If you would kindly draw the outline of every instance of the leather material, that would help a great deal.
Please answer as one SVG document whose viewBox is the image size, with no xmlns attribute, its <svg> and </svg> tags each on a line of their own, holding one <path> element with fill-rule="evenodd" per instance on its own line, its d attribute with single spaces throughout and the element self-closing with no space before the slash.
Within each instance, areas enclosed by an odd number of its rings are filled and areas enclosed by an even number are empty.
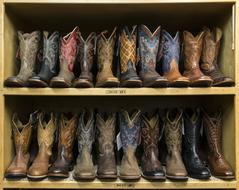
<svg viewBox="0 0 239 190">
<path fill-rule="evenodd" d="M 140 170 L 135 155 L 136 149 L 139 143 L 140 135 L 140 115 L 141 111 L 140 110 L 136 110 L 131 113 L 133 114 L 129 114 L 127 111 L 123 110 L 119 113 L 120 129 L 120 136 L 124 153 L 121 161 L 120 170 L 120 178 L 123 179 L 139 179 L 141 175 L 140 174 Z"/>
<path fill-rule="evenodd" d="M 233 80 L 231 78 L 227 77 L 220 71 L 218 63 L 218 59 L 220 48 L 220 43 L 222 36 L 222 32 L 220 28 L 215 28 L 212 32 L 207 28 L 205 28 L 205 35 L 203 43 L 203 47 L 201 59 L 201 68 L 204 74 L 211 77 L 213 80 L 213 86 L 231 86 L 235 84 Z"/>
<path fill-rule="evenodd" d="M 142 82 L 139 78 L 136 72 L 136 64 L 137 60 L 136 56 L 136 27 L 133 27 L 132 31 L 130 33 L 128 27 L 124 27 L 120 36 L 120 58 L 121 78 L 121 86 L 126 87 L 138 87 L 142 86 Z"/>
<path fill-rule="evenodd" d="M 54 135 L 56 128 L 56 124 L 55 117 L 52 113 L 48 115 L 49 114 L 44 113 L 40 113 L 39 116 L 39 121 L 38 125 L 37 138 L 39 149 L 38 153 L 36 157 L 28 171 L 28 177 L 33 178 L 42 178 L 47 177 L 50 157 L 52 154 L 52 148 L 54 139 Z"/>
<path fill-rule="evenodd" d="M 17 76 L 13 76 L 6 79 L 4 83 L 5 86 L 12 87 L 21 87 L 26 86 L 28 85 L 27 80 L 34 75 L 34 70 L 36 66 L 37 58 L 37 54 L 39 50 L 40 45 L 41 35 L 40 31 L 35 31 L 31 33 L 24 33 L 18 30 L 19 48 L 20 59 L 21 63 L 20 70 Z"/>
<path fill-rule="evenodd" d="M 167 86 L 167 79 L 159 75 L 156 71 L 156 59 L 159 48 L 160 30 L 160 25 L 153 33 L 144 25 L 140 25 L 138 34 L 139 48 L 140 62 L 139 60 L 140 70 L 139 75 L 142 80 L 143 84 L 143 86 L 149 87 L 150 86 Z"/>
<path fill-rule="evenodd" d="M 184 114 L 184 125 L 183 146 L 183 160 L 187 170 L 190 177 L 198 179 L 209 179 L 211 175 L 210 174 L 209 170 L 204 166 L 199 156 L 200 130 L 201 130 L 202 120 L 201 114 L 199 108 L 194 109 L 185 109 Z"/>
<path fill-rule="evenodd" d="M 70 115 L 61 114 L 60 118 L 58 144 L 58 149 L 57 158 L 53 164 L 50 168 L 48 173 L 48 177 L 65 178 L 69 176 L 69 171 L 73 169 L 72 163 L 73 161 L 73 147 L 76 133 L 77 121 L 77 114 L 73 115 L 69 114 Z"/>
<path fill-rule="evenodd" d="M 108 39 L 105 35 L 107 32 L 108 31 L 101 32 L 99 36 L 98 34 L 97 45 L 97 59 L 98 69 L 96 86 L 99 87 L 117 87 L 119 84 L 119 79 L 114 76 L 112 71 L 113 63 L 114 49 L 116 41 L 116 26 Z"/>
<path fill-rule="evenodd" d="M 15 155 L 10 165 L 7 169 L 5 173 L 5 177 L 8 178 L 22 178 L 26 177 L 29 160 L 30 157 L 29 152 L 29 148 L 31 140 L 32 130 L 32 126 L 30 120 L 25 124 L 19 119 L 17 114 L 15 113 L 14 112 L 12 119 L 12 132 L 15 150 Z"/>
<path fill-rule="evenodd" d="M 183 46 L 184 66 L 184 71 L 183 75 L 189 78 L 191 87 L 192 86 L 211 86 L 213 80 L 209 77 L 204 75 L 201 71 L 199 67 L 199 62 L 201 55 L 202 49 L 202 45 L 204 34 L 204 32 L 200 32 L 195 38 L 190 32 L 184 30 L 183 35 Z"/>
<path fill-rule="evenodd" d="M 235 178 L 234 173 L 230 165 L 226 159 L 225 158 L 222 151 L 222 112 L 220 111 L 216 112 L 212 115 L 209 115 L 203 108 L 203 123 L 204 129 L 206 136 L 208 148 L 208 162 L 212 175 L 213 175 L 219 178 L 226 179 L 233 179 Z"/>
<path fill-rule="evenodd" d="M 97 172 L 98 178 L 117 178 L 117 173 L 115 156 L 114 149 L 115 134 L 116 122 L 116 114 L 114 113 L 99 112 L 96 116 L 96 120 L 98 144 L 98 168 Z"/>
<path fill-rule="evenodd" d="M 52 77 L 56 76 L 57 72 L 58 65 L 59 49 L 59 45 L 60 35 L 58 31 L 54 31 L 50 36 L 49 33 L 50 32 L 44 31 L 43 34 L 43 61 L 41 67 L 41 69 L 38 75 L 33 77 L 29 80 L 30 86 L 37 87 L 47 87 L 49 82 Z"/>
<path fill-rule="evenodd" d="M 188 86 L 189 84 L 189 79 L 186 77 L 182 76 L 180 72 L 179 71 L 179 65 L 180 45 L 180 39 L 179 32 L 177 32 L 174 38 L 165 30 L 162 30 L 161 46 L 162 56 L 162 69 L 164 77 L 166 77 L 169 82 L 169 86 Z"/>
<path fill-rule="evenodd" d="M 165 173 L 159 160 L 158 159 L 159 155 L 158 150 L 158 144 L 160 131 L 159 126 L 159 113 L 157 112 L 153 115 L 151 115 L 147 113 L 143 114 L 142 115 L 142 120 L 141 131 L 142 129 L 141 135 L 143 147 L 144 153 L 143 151 L 142 162 L 141 167 L 143 175 L 146 179 L 166 179 L 165 174 Z"/>
<path fill-rule="evenodd" d="M 80 68 L 81 72 L 79 77 L 74 83 L 74 87 L 84 88 L 85 87 L 93 87 L 93 75 L 91 71 L 92 70 L 94 54 L 95 43 L 96 37 L 96 35 L 93 31 L 92 34 L 91 32 L 85 41 L 80 33 L 79 36 L 79 60 Z"/>
<path fill-rule="evenodd" d="M 73 79 L 74 81 L 75 76 L 73 72 L 73 68 L 76 60 L 77 52 L 77 44 L 79 29 L 78 27 L 75 27 L 72 32 L 71 32 L 62 38 L 61 38 L 60 57 L 60 69 L 59 73 L 55 78 L 54 76 L 51 80 L 50 86 L 53 87 L 70 87 L 72 84 Z"/>
<path fill-rule="evenodd" d="M 94 115 L 92 110 L 84 110 L 82 114 L 80 116 L 78 124 L 78 150 L 79 154 L 78 154 L 76 166 L 75 165 L 73 177 L 78 180 L 79 179 L 94 179 L 95 177 L 95 171 L 93 162 L 92 157 L 92 145 L 95 139 L 94 119 Z"/>
<path fill-rule="evenodd" d="M 187 179 L 187 172 L 183 162 L 181 154 L 182 148 L 182 128 L 183 122 L 182 117 L 183 111 L 180 109 L 173 109 L 171 110 L 167 110 L 166 114 L 165 123 L 165 134 L 165 139 L 167 148 L 166 167 L 166 175 L 168 178 L 175 179 L 180 179 L 184 180 Z"/>
</svg>

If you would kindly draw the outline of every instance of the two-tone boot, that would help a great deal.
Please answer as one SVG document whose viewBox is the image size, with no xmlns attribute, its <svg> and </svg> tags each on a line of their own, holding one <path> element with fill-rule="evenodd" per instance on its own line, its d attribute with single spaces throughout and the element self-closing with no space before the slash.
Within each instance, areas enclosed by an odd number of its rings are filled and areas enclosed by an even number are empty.
<svg viewBox="0 0 239 190">
<path fill-rule="evenodd" d="M 165 139 L 167 148 L 166 165 L 166 174 L 167 178 L 175 180 L 186 180 L 188 179 L 187 174 L 187 172 L 183 162 L 181 154 L 182 148 L 182 134 L 183 118 L 182 120 L 183 111 L 180 109 L 173 109 L 171 110 L 167 110 L 166 113 L 166 117 L 164 123 L 165 127 L 164 129 Z"/>
<path fill-rule="evenodd" d="M 65 178 L 69 177 L 69 173 L 73 168 L 73 151 L 74 141 L 76 136 L 77 122 L 77 116 L 75 113 L 74 115 L 69 113 L 70 114 L 61 114 L 59 123 L 58 146 L 58 151 L 56 160 L 50 168 L 48 172 L 48 177 L 53 178 Z"/>
<path fill-rule="evenodd" d="M 78 155 L 75 167 L 74 166 L 74 171 L 73 175 L 74 179 L 79 180 L 84 180 L 84 179 L 88 180 L 92 180 L 96 177 L 95 169 L 92 158 L 92 145 L 94 141 L 95 137 L 94 120 L 94 115 L 93 110 L 84 110 L 82 114 L 80 115 L 78 125 Z"/>
<path fill-rule="evenodd" d="M 212 32 L 207 28 L 204 30 L 205 34 L 203 43 L 203 47 L 201 59 L 201 68 L 204 74 L 211 77 L 213 81 L 213 86 L 231 86 L 235 84 L 235 83 L 231 78 L 227 77 L 220 71 L 218 63 L 218 59 L 220 48 L 220 43 L 222 36 L 222 32 L 220 28 L 215 28 Z"/>
<path fill-rule="evenodd" d="M 5 173 L 5 177 L 8 178 L 23 178 L 27 176 L 27 171 L 29 163 L 30 156 L 29 152 L 29 148 L 31 140 L 32 132 L 32 128 L 31 119 L 25 122 L 23 117 L 20 121 L 20 119 L 16 113 L 14 113 L 12 119 L 12 132 L 15 150 L 15 156 L 12 161 L 10 165 L 7 169 Z"/>
<path fill-rule="evenodd" d="M 57 75 L 58 68 L 59 54 L 59 45 L 60 35 L 58 31 L 55 31 L 49 35 L 49 32 L 45 31 L 43 33 L 43 59 L 40 72 L 35 76 L 31 78 L 28 80 L 29 84 L 29 86 L 36 87 L 47 87 L 49 83 L 52 78 L 53 77 Z"/>
<path fill-rule="evenodd" d="M 4 83 L 5 86 L 12 87 L 23 87 L 28 85 L 28 79 L 34 75 L 37 59 L 37 54 L 39 50 L 40 46 L 41 35 L 40 31 L 35 31 L 31 33 L 24 33 L 20 31 L 18 31 L 19 47 L 19 54 L 21 63 L 20 68 L 20 70 L 17 76 L 13 76 L 6 79 Z"/>
<path fill-rule="evenodd" d="M 166 87 L 168 83 L 168 81 L 166 78 L 159 75 L 156 70 L 156 60 L 159 48 L 160 32 L 160 25 L 153 33 L 144 25 L 140 25 L 139 28 L 138 32 L 139 52 L 140 62 L 139 60 L 140 70 L 139 75 L 143 83 L 144 88 L 145 87 Z"/>
<path fill-rule="evenodd" d="M 183 160 L 189 176 L 193 178 L 200 179 L 209 179 L 211 175 L 210 176 L 210 171 L 205 166 L 200 158 L 199 153 L 199 144 L 201 134 L 200 133 L 202 125 L 202 119 L 201 112 L 199 108 L 198 108 L 193 109 L 189 108 L 184 110 L 184 125 L 183 146 Z"/>
<path fill-rule="evenodd" d="M 161 47 L 160 46 L 162 57 L 162 68 L 163 76 L 169 81 L 168 86 L 173 87 L 187 87 L 189 84 L 189 79 L 186 77 L 182 76 L 179 70 L 179 66 L 180 48 L 180 38 L 179 33 L 178 31 L 174 37 L 174 39 L 166 30 L 162 30 Z"/>
<path fill-rule="evenodd" d="M 61 37 L 60 48 L 60 68 L 59 74 L 51 79 L 50 86 L 52 87 L 59 88 L 63 88 L 70 87 L 75 77 L 73 70 L 77 55 L 77 44 L 79 29 L 78 27 L 75 27 L 74 30 L 62 38 Z"/>
<path fill-rule="evenodd" d="M 96 87 L 117 87 L 119 86 L 119 82 L 118 78 L 113 75 L 113 70 L 112 72 L 113 64 L 114 51 L 116 40 L 116 26 L 113 31 L 107 39 L 106 35 L 107 31 L 101 32 L 97 39 L 97 59 L 98 71 L 96 79 Z"/>
<path fill-rule="evenodd" d="M 159 160 L 158 145 L 160 133 L 159 122 L 159 114 L 156 110 L 156 113 L 152 114 L 147 113 L 143 114 L 142 115 L 142 126 L 141 124 L 142 129 L 141 133 L 143 148 L 143 153 L 141 166 L 142 170 L 142 174 L 144 178 L 149 179 L 158 179 L 162 180 L 166 179 L 165 174 L 165 173 Z"/>
<path fill-rule="evenodd" d="M 109 179 L 113 179 L 117 178 L 117 173 L 115 156 L 114 147 L 115 136 L 116 120 L 116 114 L 114 113 L 99 112 L 96 116 L 97 135 L 98 143 L 98 150 L 99 154 L 98 159 L 98 165 L 97 176 L 98 178 Z"/>
<path fill-rule="evenodd" d="M 183 75 L 189 78 L 190 82 L 190 86 L 195 87 L 210 87 L 213 81 L 209 76 L 204 75 L 200 69 L 199 64 L 200 59 L 202 50 L 202 45 L 204 36 L 204 32 L 200 32 L 195 38 L 190 32 L 184 30 L 183 35 L 183 51 L 184 67 L 184 71 Z"/>
<path fill-rule="evenodd" d="M 39 115 L 39 119 L 37 131 L 37 136 L 38 146 L 39 148 L 38 153 L 30 168 L 29 168 L 27 176 L 31 179 L 42 179 L 46 177 L 47 177 L 48 173 L 49 161 L 52 154 L 52 148 L 54 139 L 54 135 L 56 128 L 56 122 L 55 117 L 53 113 L 49 114 L 45 113 L 40 113 Z"/>
<path fill-rule="evenodd" d="M 140 117 L 141 111 L 139 110 L 133 110 L 132 113 L 128 113 L 127 111 L 123 110 L 119 113 L 120 129 L 120 138 L 122 143 L 123 151 L 123 157 L 121 161 L 120 169 L 119 174 L 121 179 L 126 180 L 135 180 L 140 179 L 141 175 L 141 172 L 135 155 L 136 149 L 139 143 L 140 135 L 140 127 L 141 129 L 140 123 L 141 125 Z"/>
<path fill-rule="evenodd" d="M 230 165 L 226 159 L 223 154 L 222 147 L 222 126 L 223 128 L 222 119 L 222 114 L 221 110 L 212 114 L 207 113 L 203 108 L 203 123 L 204 131 L 206 135 L 208 151 L 208 164 L 211 172 L 213 176 L 223 179 L 233 179 L 235 178 L 234 173 Z"/>
<path fill-rule="evenodd" d="M 137 35 L 136 26 L 133 28 L 131 32 L 129 31 L 128 27 L 124 27 L 120 36 L 120 67 L 121 77 L 120 86 L 123 87 L 140 87 L 142 86 L 142 82 L 138 76 L 136 70 L 137 57 L 136 50 L 136 43 Z"/>
<path fill-rule="evenodd" d="M 94 58 L 94 53 L 95 45 L 96 35 L 93 31 L 92 34 L 91 32 L 85 41 L 80 33 L 79 36 L 79 58 L 80 70 L 80 75 L 74 82 L 74 87 L 79 88 L 86 88 L 93 87 L 93 78 L 92 69 Z"/>
</svg>

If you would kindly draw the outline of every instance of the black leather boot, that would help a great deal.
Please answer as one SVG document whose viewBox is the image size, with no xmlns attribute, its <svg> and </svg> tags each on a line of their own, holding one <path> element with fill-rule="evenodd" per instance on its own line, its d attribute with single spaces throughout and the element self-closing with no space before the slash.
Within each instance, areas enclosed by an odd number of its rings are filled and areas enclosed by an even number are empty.
<svg viewBox="0 0 239 190">
<path fill-rule="evenodd" d="M 184 163 L 190 177 L 198 179 L 209 179 L 211 175 L 209 169 L 204 166 L 199 156 L 199 146 L 200 132 L 202 121 L 200 110 L 199 108 L 194 109 L 185 109 L 184 114 L 184 125 L 183 146 L 183 157 Z"/>
</svg>

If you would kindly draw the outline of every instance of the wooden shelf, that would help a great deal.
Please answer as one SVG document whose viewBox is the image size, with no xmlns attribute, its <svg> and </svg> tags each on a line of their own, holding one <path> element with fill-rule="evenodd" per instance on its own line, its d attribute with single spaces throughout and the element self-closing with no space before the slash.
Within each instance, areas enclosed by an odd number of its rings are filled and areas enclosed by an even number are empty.
<svg viewBox="0 0 239 190">
<path fill-rule="evenodd" d="M 46 180 L 40 181 L 29 181 L 26 179 L 18 181 L 11 181 L 3 180 L 3 188 L 38 188 L 45 189 L 43 188 L 72 189 L 79 189 L 77 188 L 86 189 L 147 189 L 200 189 L 227 189 L 236 188 L 237 184 L 235 180 L 231 181 L 225 181 L 217 179 L 212 177 L 210 181 L 203 181 L 192 179 L 190 179 L 186 182 L 173 182 L 168 180 L 164 182 L 156 182 L 148 181 L 142 178 L 142 179 L 136 182 L 126 182 L 119 180 L 109 182 L 97 180 L 91 181 L 78 182 L 72 179 L 67 179 L 60 181 L 52 181 Z"/>
<path fill-rule="evenodd" d="M 236 88 L 234 87 L 223 88 L 219 87 L 211 87 L 209 88 L 89 88 L 85 89 L 67 88 L 62 88 L 58 89 L 54 88 L 3 88 L 3 95 L 22 95 L 35 96 L 39 95 L 44 96 L 136 96 L 161 96 L 184 95 L 236 95 Z"/>
</svg>

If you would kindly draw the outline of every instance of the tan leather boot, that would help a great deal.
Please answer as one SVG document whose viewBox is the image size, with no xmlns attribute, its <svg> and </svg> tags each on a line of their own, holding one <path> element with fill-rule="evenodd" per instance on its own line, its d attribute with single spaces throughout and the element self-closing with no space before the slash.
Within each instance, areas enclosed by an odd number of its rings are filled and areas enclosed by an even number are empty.
<svg viewBox="0 0 239 190">
<path fill-rule="evenodd" d="M 165 134 L 165 139 L 167 148 L 166 167 L 166 174 L 167 178 L 177 180 L 186 180 L 188 179 L 187 174 L 187 172 L 183 162 L 181 154 L 182 140 L 182 127 L 183 123 L 182 117 L 183 111 L 179 109 L 174 109 L 172 110 L 167 110 L 166 114 L 165 123 Z"/>
<path fill-rule="evenodd" d="M 28 171 L 28 175 L 27 176 L 32 179 L 42 179 L 46 177 L 47 177 L 50 157 L 52 154 L 52 147 L 54 139 L 54 135 L 56 127 L 55 117 L 54 117 L 53 113 L 49 114 L 41 113 L 39 115 L 39 119 L 37 137 L 39 149 L 37 156 Z"/>
<path fill-rule="evenodd" d="M 140 115 L 141 111 L 139 110 L 133 111 L 131 115 L 126 111 L 125 110 L 120 112 L 119 116 L 120 124 L 120 136 L 123 148 L 123 153 L 124 151 L 123 157 L 121 161 L 120 172 L 120 178 L 124 180 L 135 180 L 140 179 L 141 175 L 141 174 L 135 154 L 137 146 L 138 146 L 140 135 Z"/>
<path fill-rule="evenodd" d="M 235 175 L 230 165 L 223 155 L 222 146 L 222 113 L 220 110 L 214 114 L 210 116 L 203 108 L 203 125 L 205 130 L 204 130 L 206 135 L 208 150 L 208 161 L 210 170 L 213 176 L 223 179 L 234 179 Z"/>
<path fill-rule="evenodd" d="M 201 86 L 206 87 L 211 86 L 211 85 L 213 81 L 209 76 L 205 76 L 201 71 L 199 67 L 199 63 L 202 50 L 202 45 L 204 34 L 204 32 L 200 32 L 195 38 L 190 32 L 184 30 L 183 35 L 184 39 L 183 40 L 183 47 L 184 67 L 184 71 L 183 75 L 189 78 L 190 82 L 190 86 L 196 87 L 200 87 Z"/>
<path fill-rule="evenodd" d="M 92 158 L 92 145 L 94 141 L 95 135 L 94 122 L 94 118 L 93 111 L 91 110 L 84 110 L 79 119 L 78 128 L 78 149 L 79 153 L 77 159 L 77 163 L 75 167 L 74 166 L 74 171 L 73 175 L 74 179 L 79 180 L 83 179 L 92 180 L 95 178 L 95 170 Z"/>
<path fill-rule="evenodd" d="M 112 70 L 113 60 L 114 50 L 116 38 L 116 29 L 115 27 L 112 33 L 108 39 L 107 39 L 105 35 L 108 32 L 106 31 L 102 32 L 98 37 L 97 42 L 97 57 L 98 61 L 97 62 L 98 66 L 98 70 L 97 77 L 96 87 L 118 87 L 119 83 L 119 80 L 113 74 Z"/>
<path fill-rule="evenodd" d="M 201 59 L 201 68 L 204 74 L 211 77 L 213 80 L 213 86 L 231 86 L 235 84 L 234 82 L 231 78 L 227 77 L 220 71 L 218 63 L 218 59 L 220 47 L 220 43 L 222 36 L 222 32 L 220 28 L 215 28 L 212 32 L 207 28 L 205 28 L 205 35 L 203 43 L 203 47 Z"/>
<path fill-rule="evenodd" d="M 10 165 L 7 169 L 5 173 L 5 177 L 8 178 L 22 178 L 26 177 L 29 160 L 30 157 L 29 152 L 29 146 L 31 141 L 32 129 L 31 121 L 30 120 L 25 124 L 19 119 L 16 113 L 14 113 L 12 119 L 12 130 L 15 148 L 15 152 L 16 154 Z"/>
<path fill-rule="evenodd" d="M 98 159 L 98 164 L 97 177 L 100 178 L 117 178 L 117 173 L 115 156 L 114 149 L 115 132 L 116 122 L 116 114 L 114 113 L 110 114 L 101 112 L 102 113 L 97 113 L 96 118 L 96 124 L 98 131 L 98 136 L 97 134 L 99 152 Z"/>
</svg>

